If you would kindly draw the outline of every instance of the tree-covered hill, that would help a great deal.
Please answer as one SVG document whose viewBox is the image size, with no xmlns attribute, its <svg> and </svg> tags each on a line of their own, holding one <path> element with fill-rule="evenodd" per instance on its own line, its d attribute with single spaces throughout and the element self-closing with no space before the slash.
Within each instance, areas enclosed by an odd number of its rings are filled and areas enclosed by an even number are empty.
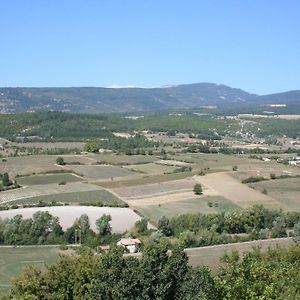
<svg viewBox="0 0 300 300">
<path fill-rule="evenodd" d="M 180 108 L 186 108 L 197 107 L 205 105 L 213 105 L 222 106 L 231 103 L 247 101 L 255 96 L 241 90 L 232 88 L 227 86 L 208 83 L 201 83 L 199 84 L 182 85 L 165 88 L 118 88 L 86 87 L 52 88 L 0 88 L 0 107 L 3 112 L 45 111 L 53 110 L 60 111 L 83 112 L 126 112 L 149 111 L 155 111 Z"/>
</svg>

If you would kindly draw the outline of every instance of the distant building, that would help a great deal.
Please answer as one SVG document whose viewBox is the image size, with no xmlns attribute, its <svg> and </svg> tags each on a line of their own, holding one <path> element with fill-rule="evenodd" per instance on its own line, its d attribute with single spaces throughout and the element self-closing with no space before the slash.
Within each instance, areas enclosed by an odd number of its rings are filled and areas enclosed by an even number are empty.
<svg viewBox="0 0 300 300">
<path fill-rule="evenodd" d="M 98 250 L 102 251 L 107 252 L 110 250 L 110 246 L 108 245 L 101 245 L 103 246 L 99 246 L 98 249 Z"/>
<path fill-rule="evenodd" d="M 125 238 L 121 238 L 117 243 L 118 246 L 122 246 L 123 247 L 130 253 L 136 253 L 139 249 L 141 242 L 139 239 Z"/>
</svg>

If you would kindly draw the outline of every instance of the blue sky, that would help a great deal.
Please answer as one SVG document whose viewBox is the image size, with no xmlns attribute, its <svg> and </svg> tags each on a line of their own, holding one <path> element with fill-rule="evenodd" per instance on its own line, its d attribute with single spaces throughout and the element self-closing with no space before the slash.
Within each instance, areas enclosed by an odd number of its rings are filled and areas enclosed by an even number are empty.
<svg viewBox="0 0 300 300">
<path fill-rule="evenodd" d="M 255 93 L 263 94 L 300 88 L 300 1 L 254 0 L 242 0 L 238 1 L 222 0 L 193 1 L 143 0 L 136 1 L 124 0 L 115 1 L 111 0 L 0 0 L 0 86 L 109 86 L 113 84 L 141 86 L 149 87 L 162 85 L 201 82 L 221 83 Z"/>
</svg>

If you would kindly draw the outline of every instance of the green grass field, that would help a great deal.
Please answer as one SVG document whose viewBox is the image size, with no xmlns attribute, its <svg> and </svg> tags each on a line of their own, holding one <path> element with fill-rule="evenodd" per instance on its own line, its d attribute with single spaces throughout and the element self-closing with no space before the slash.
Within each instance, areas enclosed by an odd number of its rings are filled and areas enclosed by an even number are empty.
<svg viewBox="0 0 300 300">
<path fill-rule="evenodd" d="M 26 185 L 39 185 L 57 183 L 57 184 L 61 182 L 74 182 L 82 180 L 82 179 L 69 173 L 62 173 L 60 174 L 51 174 L 35 175 L 22 177 L 18 177 L 17 180 L 18 183 L 23 186 Z"/>
<path fill-rule="evenodd" d="M 163 216 L 170 218 L 177 216 L 181 214 L 192 213 L 200 213 L 207 214 L 211 213 L 228 212 L 239 209 L 237 205 L 230 201 L 220 196 L 209 196 L 207 197 L 199 197 L 195 199 L 189 199 L 181 201 L 160 204 L 158 205 L 151 205 L 143 207 L 136 207 L 135 209 L 155 223 Z M 211 203 L 211 207 L 210 208 L 209 203 Z"/>
<path fill-rule="evenodd" d="M 11 286 L 11 281 L 15 276 L 19 275 L 22 269 L 27 265 L 33 265 L 43 269 L 45 264 L 50 264 L 54 262 L 58 259 L 60 251 L 58 247 L 51 246 L 47 247 L 0 247 L 0 295 L 8 292 Z"/>
<path fill-rule="evenodd" d="M 253 241 L 247 242 L 234 244 L 220 245 L 198 248 L 184 249 L 189 259 L 189 264 L 194 267 L 201 266 L 207 266 L 215 271 L 220 264 L 220 258 L 227 252 L 229 255 L 233 250 L 238 250 L 240 254 L 251 251 L 254 248 L 260 247 L 265 252 L 268 248 L 283 247 L 287 247 L 294 244 L 292 238 L 283 238 L 281 239 L 276 239 Z"/>
<path fill-rule="evenodd" d="M 66 193 L 54 194 L 42 196 L 31 197 L 13 201 L 13 204 L 37 204 L 41 201 L 48 203 L 53 201 L 58 202 L 69 203 L 73 204 L 84 203 L 95 203 L 100 202 L 104 205 L 109 205 L 115 206 L 124 204 L 124 202 L 109 192 L 105 190 L 95 190 L 93 191 L 74 192 Z"/>
<path fill-rule="evenodd" d="M 265 189 L 269 195 L 273 198 L 286 205 L 292 210 L 300 212 L 300 178 L 289 178 L 285 179 L 279 179 L 275 180 L 263 181 L 249 185 L 256 189 L 262 191 Z"/>
</svg>

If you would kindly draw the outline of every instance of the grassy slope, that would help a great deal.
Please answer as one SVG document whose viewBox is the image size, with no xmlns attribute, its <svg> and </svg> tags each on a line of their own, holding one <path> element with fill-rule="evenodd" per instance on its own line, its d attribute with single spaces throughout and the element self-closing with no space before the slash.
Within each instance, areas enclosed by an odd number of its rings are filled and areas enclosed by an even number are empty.
<svg viewBox="0 0 300 300">
<path fill-rule="evenodd" d="M 24 267 L 28 264 L 43 268 L 45 263 L 49 264 L 54 262 L 58 259 L 59 255 L 59 248 L 54 246 L 46 247 L 37 247 L 0 247 L 0 294 L 7 293 L 11 285 L 11 279 L 19 274 Z"/>
</svg>

